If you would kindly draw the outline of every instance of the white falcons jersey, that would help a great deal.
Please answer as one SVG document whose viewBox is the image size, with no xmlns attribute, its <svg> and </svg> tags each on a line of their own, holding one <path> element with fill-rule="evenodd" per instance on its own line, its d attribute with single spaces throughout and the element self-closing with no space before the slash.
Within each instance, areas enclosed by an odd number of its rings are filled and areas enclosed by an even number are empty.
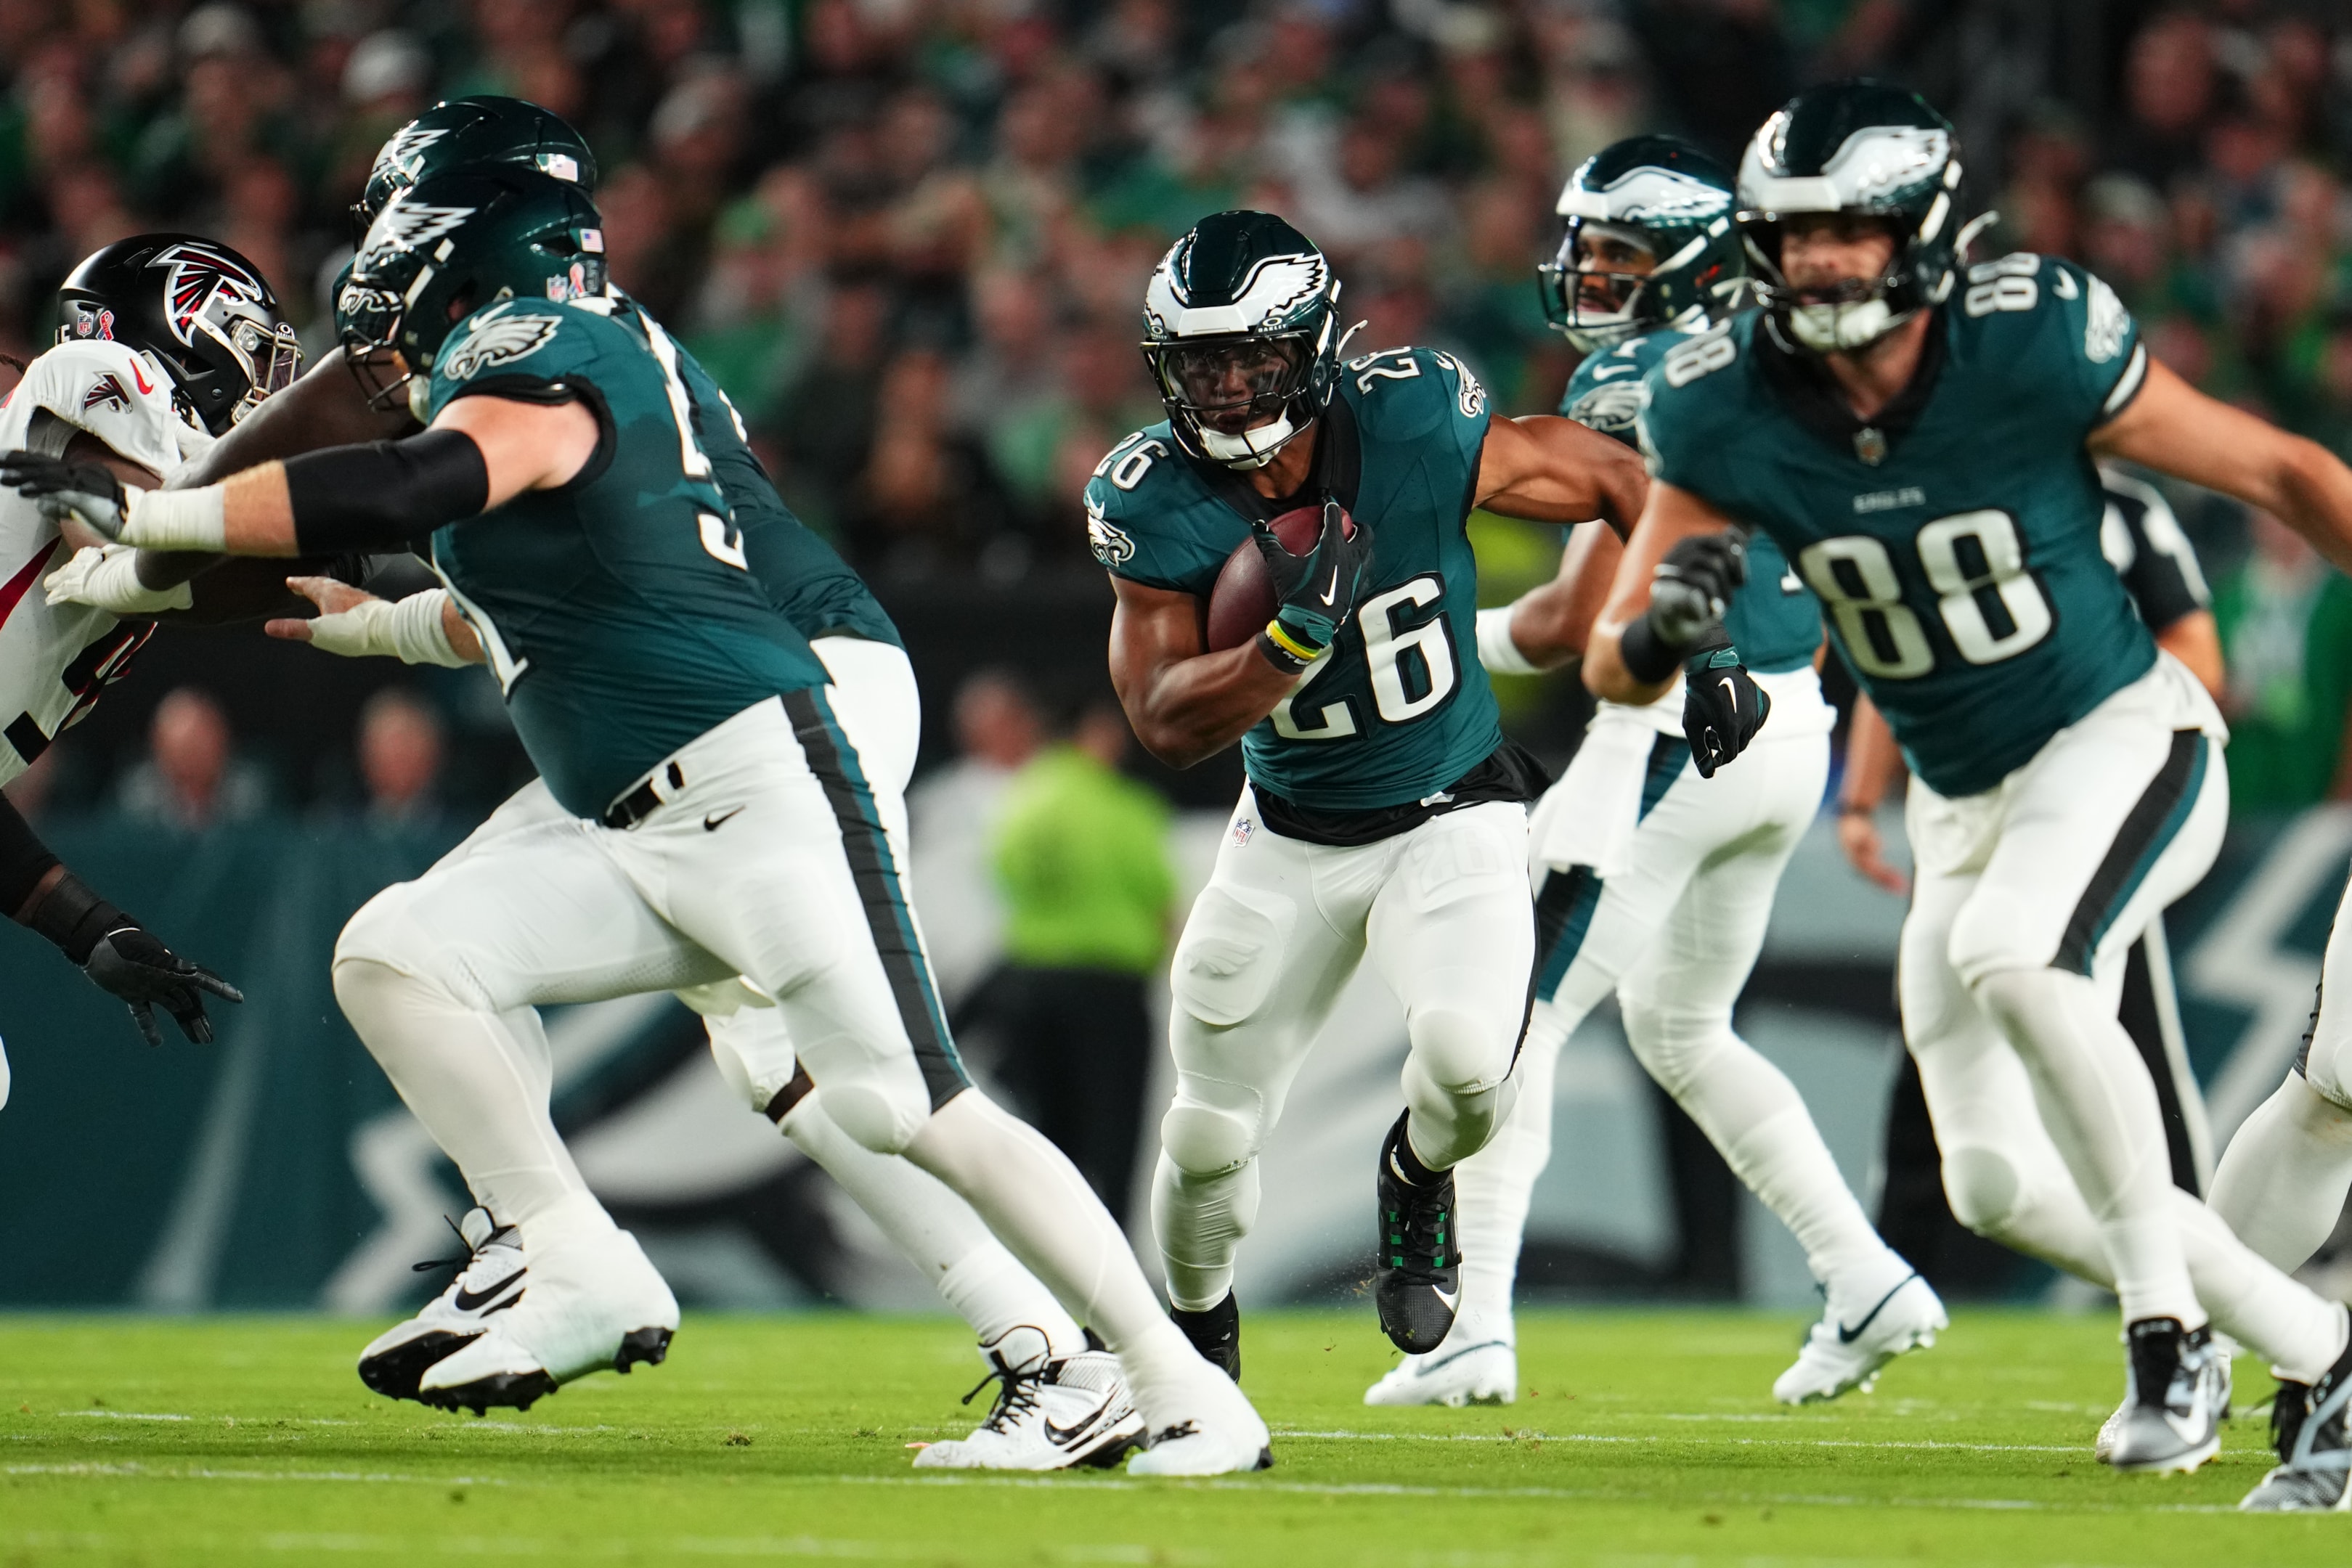
<svg viewBox="0 0 2352 1568">
<path fill-rule="evenodd" d="M 69 554 L 56 525 L 30 500 L 0 487 L 0 785 L 24 772 L 59 732 L 82 717 L 152 632 L 152 622 L 119 623 L 111 614 L 85 606 L 47 604 L 40 580 L 64 564 Z M 115 452 L 167 477 L 210 445 L 210 435 L 174 411 L 171 383 L 154 360 L 117 342 L 91 339 L 59 344 L 37 358 L 0 404 L 0 453 L 29 447 L 44 413 L 103 442 Z"/>
</svg>

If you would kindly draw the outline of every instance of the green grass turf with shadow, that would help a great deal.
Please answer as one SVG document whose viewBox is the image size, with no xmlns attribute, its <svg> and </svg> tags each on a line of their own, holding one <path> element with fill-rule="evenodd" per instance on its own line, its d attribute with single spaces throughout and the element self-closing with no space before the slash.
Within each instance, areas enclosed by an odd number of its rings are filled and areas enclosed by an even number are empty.
<svg viewBox="0 0 2352 1568">
<path fill-rule="evenodd" d="M 2352 1549 L 2352 1520 L 2237 1516 L 2233 1505 L 2267 1468 L 2263 1422 L 2241 1415 L 2215 1461 L 2189 1478 L 2120 1478 L 2091 1460 L 2091 1437 L 2120 1389 L 2121 1355 L 2111 1319 L 1963 1312 L 1938 1347 L 1894 1364 L 1874 1393 L 1790 1413 L 1768 1398 L 1801 1327 L 1785 1316 L 1678 1311 L 1532 1312 L 1521 1322 L 1521 1400 L 1513 1407 L 1367 1409 L 1360 1394 L 1394 1359 L 1366 1312 L 1256 1313 L 1244 1320 L 1246 1385 L 1276 1433 L 1275 1470 L 1209 1482 L 1149 1481 L 1094 1471 L 1050 1477 L 917 1473 L 907 1445 L 966 1431 L 976 1415 L 955 1403 L 978 1371 L 968 1335 L 946 1320 L 690 1316 L 666 1366 L 582 1380 L 527 1413 L 484 1421 L 376 1399 L 350 1370 L 372 1327 L 311 1318 L 0 1317 L 0 1568 L 17 1563 L 695 1563 L 761 1558 L 956 1563 L 1381 1564 L 1385 1568 L 1505 1568 L 1515 1563 L 2340 1563 Z M 2241 1409 L 2266 1396 L 2269 1382 L 2251 1358 L 2239 1364 Z"/>
</svg>

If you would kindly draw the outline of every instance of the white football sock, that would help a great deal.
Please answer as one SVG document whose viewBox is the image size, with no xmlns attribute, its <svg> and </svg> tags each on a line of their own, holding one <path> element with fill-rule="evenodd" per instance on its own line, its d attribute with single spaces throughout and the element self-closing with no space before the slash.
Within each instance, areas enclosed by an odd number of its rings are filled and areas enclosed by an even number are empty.
<svg viewBox="0 0 2352 1568">
<path fill-rule="evenodd" d="M 1162 1255 L 1163 1274 L 1171 1304 L 1181 1310 L 1200 1312 L 1216 1305 L 1232 1290 L 1237 1245 L 1253 1226 L 1260 1200 L 1260 1178 L 1255 1158 L 1232 1171 L 1211 1176 L 1192 1175 L 1180 1169 L 1163 1150 L 1156 1164 L 1152 1191 L 1152 1224 Z"/>
<path fill-rule="evenodd" d="M 338 999 L 353 1027 L 419 1122 L 455 1163 L 478 1200 L 530 1234 L 533 1220 L 562 1216 L 566 1223 L 581 1223 L 589 1210 L 602 1214 L 552 1124 L 549 1109 L 551 1072 L 547 1046 L 535 1012 L 523 1008 L 503 1015 L 465 1006 L 437 985 L 371 959 L 345 958 L 335 963 L 333 977 Z"/>
<path fill-rule="evenodd" d="M 2191 1281 L 2169 1195 L 2174 1190 L 2157 1095 L 2147 1068 L 2091 978 L 2050 968 L 2000 970 L 1979 979 L 1972 988 L 2018 1051 L 2033 1081 L 2042 1119 L 2098 1226 L 2126 1321 L 2170 1316 L 2193 1330 L 2207 1318 Z"/>
<path fill-rule="evenodd" d="M 1549 1161 L 1557 1068 L 1561 1047 L 1573 1027 L 1552 1003 L 1537 1002 L 1515 1071 L 1521 1083 L 1517 1102 L 1486 1146 L 1454 1167 L 1457 1204 L 1456 1225 L 1463 1258 L 1457 1320 L 1448 1343 L 1459 1345 L 1496 1339 L 1516 1343 L 1511 1304 L 1532 1190 Z"/>
<path fill-rule="evenodd" d="M 1885 1246 L 1844 1181 L 1799 1093 L 1784 1073 L 1733 1031 L 1727 1011 L 1624 998 L 1624 1027 L 1635 1056 L 1702 1130 L 1738 1176 L 1797 1238 L 1817 1279 L 1825 1284 L 1847 1281 L 1863 1291 L 1895 1270 L 1900 1260 Z"/>
<path fill-rule="evenodd" d="M 1046 1336 L 1054 1358 L 1075 1354 L 1087 1348 L 1081 1327 L 1046 1289 L 1016 1260 L 968 1204 L 936 1177 L 902 1157 L 877 1154 L 855 1142 L 824 1113 L 819 1095 L 810 1094 L 786 1113 L 781 1124 L 784 1134 L 845 1189 L 904 1257 L 917 1268 L 986 1344 L 1018 1324 L 1036 1327 Z"/>
<path fill-rule="evenodd" d="M 2325 1243 L 2340 1219 L 2352 1182 L 2352 1113 L 2322 1096 L 2298 1073 L 2291 1072 L 2280 1088 L 2248 1117 L 2231 1138 L 2216 1169 L 2210 1202 L 2212 1208 L 2253 1251 L 2284 1270 L 2297 1270 Z"/>
<path fill-rule="evenodd" d="M 1068 1158 L 1039 1134 L 971 1088 L 934 1112 L 909 1145 L 906 1155 L 962 1195 L 1011 1251 L 1053 1291 L 1075 1318 L 1093 1327 L 1119 1358 L 1137 1403 L 1156 1428 L 1196 1411 L 1186 1396 L 1203 1375 L 1222 1381 L 1160 1309 L 1116 1224 Z"/>
</svg>

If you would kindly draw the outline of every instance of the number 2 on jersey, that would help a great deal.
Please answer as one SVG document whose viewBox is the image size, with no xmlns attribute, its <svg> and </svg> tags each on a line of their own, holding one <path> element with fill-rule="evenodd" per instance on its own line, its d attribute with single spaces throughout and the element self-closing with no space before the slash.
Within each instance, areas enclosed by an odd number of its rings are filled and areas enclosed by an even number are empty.
<svg viewBox="0 0 2352 1568">
<path fill-rule="evenodd" d="M 1358 613 L 1376 716 L 1386 724 L 1407 724 L 1438 707 L 1457 685 L 1457 672 L 1450 627 L 1444 615 L 1402 629 L 1395 623 L 1398 612 L 1424 606 L 1443 599 L 1444 583 L 1435 574 L 1424 574 L 1366 601 Z M 1321 741 L 1348 738 L 1360 733 L 1351 704 L 1344 698 L 1323 706 L 1312 727 L 1300 725 L 1293 708 L 1336 654 L 1327 654 L 1306 681 L 1275 707 L 1270 716 L 1277 734 L 1288 739 Z"/>
<path fill-rule="evenodd" d="M 1920 568 L 1937 596 L 1937 612 L 1955 649 L 1969 664 L 1985 665 L 2013 657 L 2044 640 L 2054 623 L 2049 600 L 2025 564 L 2015 520 L 2005 511 L 1986 508 L 1937 518 L 1921 527 L 1913 542 Z M 1807 582 L 1830 610 L 1847 652 L 1861 674 L 1889 680 L 1915 679 L 1935 669 L 1937 657 L 1917 615 L 1904 601 L 1901 581 L 1887 546 L 1875 537 L 1858 535 L 1819 540 L 1800 553 L 1798 566 Z"/>
</svg>

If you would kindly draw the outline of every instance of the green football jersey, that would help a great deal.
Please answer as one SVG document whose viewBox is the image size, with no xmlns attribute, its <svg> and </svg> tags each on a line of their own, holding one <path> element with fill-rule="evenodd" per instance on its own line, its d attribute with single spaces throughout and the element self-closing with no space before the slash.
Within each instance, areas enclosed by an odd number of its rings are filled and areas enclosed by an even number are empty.
<svg viewBox="0 0 2352 1568">
<path fill-rule="evenodd" d="M 509 300 L 478 310 L 457 328 L 436 361 L 427 420 L 457 397 L 482 392 L 532 400 L 568 389 L 598 411 L 604 436 L 583 474 L 560 489 L 525 493 L 480 517 L 442 528 L 433 538 L 432 562 L 481 638 L 524 746 L 560 803 L 579 816 L 599 815 L 615 796 L 677 748 L 763 698 L 825 684 L 824 668 L 752 574 L 709 454 L 701 448 L 674 350 L 656 324 L 627 308 L 595 299 L 563 306 Z"/>
<path fill-rule="evenodd" d="M 1642 429 L 1653 473 L 1777 540 L 1825 607 L 1832 643 L 1886 717 L 1918 778 L 1947 797 L 1983 792 L 2038 753 L 2050 737 L 2151 667 L 2155 644 L 2099 545 L 2105 501 L 2084 438 L 2126 406 L 2145 380 L 2147 355 L 2129 314 L 2108 286 L 2064 260 L 2019 254 L 1972 267 L 1935 315 L 1914 382 L 1869 425 L 1854 420 L 1818 361 L 1781 344 L 1763 314 L 1753 311 L 1672 350 L 1651 374 Z"/>
<path fill-rule="evenodd" d="M 1749 539 L 1747 582 L 1734 595 L 1724 622 L 1747 669 L 1777 674 L 1801 668 L 1812 662 L 1822 638 L 1819 606 L 1769 535 L 1756 535 Z M 1645 377 L 1670 350 L 1696 334 L 1672 329 L 1663 329 L 1585 356 L 1564 391 L 1559 413 L 1630 446 L 1638 446 L 1637 422 L 1646 395 Z"/>
<path fill-rule="evenodd" d="M 1368 811 L 1422 800 L 1446 789 L 1497 750 L 1502 741 L 1496 702 L 1475 654 L 1475 561 L 1465 530 L 1489 416 L 1484 389 L 1465 365 L 1436 350 L 1401 348 L 1349 361 L 1331 404 L 1319 420 L 1318 464 L 1335 497 L 1372 540 L 1356 613 L 1288 696 L 1243 738 L 1244 766 L 1253 783 L 1291 803 L 1320 811 Z M 1085 490 L 1090 542 L 1099 561 L 1118 577 L 1207 600 L 1230 554 L 1252 537 L 1248 519 L 1276 511 L 1239 473 L 1182 455 L 1165 422 L 1128 436 L 1105 457 Z"/>
</svg>

